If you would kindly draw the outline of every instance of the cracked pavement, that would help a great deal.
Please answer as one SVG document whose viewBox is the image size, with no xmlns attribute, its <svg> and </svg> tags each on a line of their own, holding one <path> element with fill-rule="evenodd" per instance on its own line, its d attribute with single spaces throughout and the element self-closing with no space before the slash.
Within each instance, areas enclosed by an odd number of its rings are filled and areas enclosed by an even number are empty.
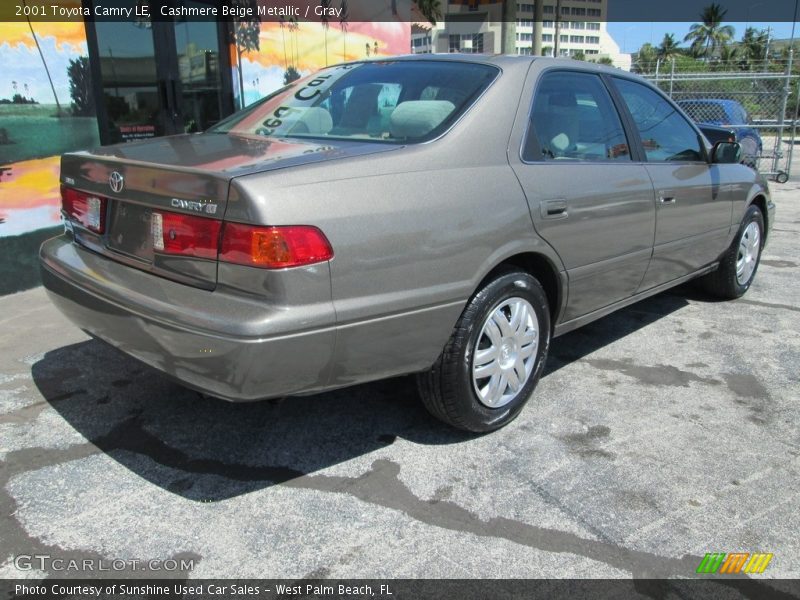
<svg viewBox="0 0 800 600">
<path fill-rule="evenodd" d="M 481 437 L 451 431 L 428 416 L 417 399 L 413 378 L 404 377 L 315 396 L 249 404 L 229 404 L 200 396 L 76 329 L 51 306 L 42 288 L 0 298 L 0 574 L 0 578 L 86 575 L 79 573 L 16 570 L 13 556 L 45 553 L 67 559 L 194 559 L 193 572 L 113 572 L 113 576 L 379 578 L 692 577 L 705 552 L 772 552 L 775 556 L 761 579 L 800 577 L 800 476 L 800 326 L 800 246 L 800 184 L 771 185 L 779 214 L 755 283 L 743 300 L 718 303 L 687 285 L 646 300 L 554 341 L 544 377 L 523 414 L 506 429 Z"/>
</svg>

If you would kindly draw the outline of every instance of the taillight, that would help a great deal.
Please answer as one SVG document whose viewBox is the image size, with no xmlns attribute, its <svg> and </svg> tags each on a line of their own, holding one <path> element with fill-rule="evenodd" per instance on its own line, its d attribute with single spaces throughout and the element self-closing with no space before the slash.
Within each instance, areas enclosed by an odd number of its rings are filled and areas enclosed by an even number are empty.
<svg viewBox="0 0 800 600">
<path fill-rule="evenodd" d="M 93 194 L 89 194 L 61 185 L 62 208 L 67 218 L 81 224 L 85 227 L 97 233 L 103 233 L 105 229 L 105 222 L 107 199 Z"/>
<path fill-rule="evenodd" d="M 219 246 L 219 237 L 221 222 L 212 219 L 169 212 L 153 212 L 151 216 L 151 230 L 154 250 L 165 254 L 187 256 L 208 259 L 216 259 Z"/>
<path fill-rule="evenodd" d="M 224 223 L 219 260 L 244 265 L 272 269 L 301 266 L 330 260 L 333 256 L 332 247 L 322 232 L 314 226 L 253 226 L 236 223 Z"/>
</svg>

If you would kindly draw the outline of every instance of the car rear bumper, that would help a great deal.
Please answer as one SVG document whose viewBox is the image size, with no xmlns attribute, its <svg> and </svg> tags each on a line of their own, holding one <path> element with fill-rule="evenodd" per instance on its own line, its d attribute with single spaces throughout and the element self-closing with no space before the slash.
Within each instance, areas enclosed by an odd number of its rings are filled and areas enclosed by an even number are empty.
<svg viewBox="0 0 800 600">
<path fill-rule="evenodd" d="M 226 400 L 243 401 L 323 390 L 329 376 L 335 333 L 334 325 L 303 331 L 286 331 L 286 307 L 267 307 L 263 298 L 227 292 L 198 289 L 130 268 L 78 246 L 65 235 L 44 242 L 40 250 L 40 263 L 43 283 L 55 305 L 80 328 L 191 387 Z"/>
</svg>

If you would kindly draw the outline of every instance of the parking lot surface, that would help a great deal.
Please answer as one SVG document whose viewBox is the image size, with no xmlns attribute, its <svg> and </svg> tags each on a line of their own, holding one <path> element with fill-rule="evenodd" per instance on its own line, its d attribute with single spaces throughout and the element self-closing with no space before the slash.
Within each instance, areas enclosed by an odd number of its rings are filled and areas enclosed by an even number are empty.
<svg viewBox="0 0 800 600">
<path fill-rule="evenodd" d="M 128 570 L 113 575 L 213 577 L 482 577 L 691 577 L 707 552 L 772 552 L 774 557 L 761 578 L 800 577 L 800 277 L 800 183 L 772 184 L 779 215 L 752 290 L 737 302 L 717 302 L 688 285 L 648 299 L 554 341 L 544 378 L 522 415 L 506 429 L 482 437 L 456 433 L 429 417 L 418 401 L 413 378 L 399 378 L 311 397 L 235 405 L 203 398 L 76 329 L 52 307 L 41 288 L 0 299 L 0 577 L 93 576 L 101 573 L 18 569 L 17 555 L 46 555 L 65 559 L 188 560 L 194 569 L 168 573 Z"/>
</svg>

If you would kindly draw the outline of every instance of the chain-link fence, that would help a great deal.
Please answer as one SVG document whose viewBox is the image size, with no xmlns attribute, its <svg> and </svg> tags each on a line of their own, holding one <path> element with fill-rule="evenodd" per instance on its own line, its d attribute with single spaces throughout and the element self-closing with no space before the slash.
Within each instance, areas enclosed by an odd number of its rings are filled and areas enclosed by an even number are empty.
<svg viewBox="0 0 800 600">
<path fill-rule="evenodd" d="M 667 93 L 698 123 L 712 125 L 731 130 L 742 147 L 744 161 L 780 183 L 787 181 L 791 173 L 791 163 L 798 121 L 798 76 L 777 72 L 728 72 L 714 71 L 698 73 L 678 72 L 668 64 L 666 70 L 644 75 Z"/>
</svg>

